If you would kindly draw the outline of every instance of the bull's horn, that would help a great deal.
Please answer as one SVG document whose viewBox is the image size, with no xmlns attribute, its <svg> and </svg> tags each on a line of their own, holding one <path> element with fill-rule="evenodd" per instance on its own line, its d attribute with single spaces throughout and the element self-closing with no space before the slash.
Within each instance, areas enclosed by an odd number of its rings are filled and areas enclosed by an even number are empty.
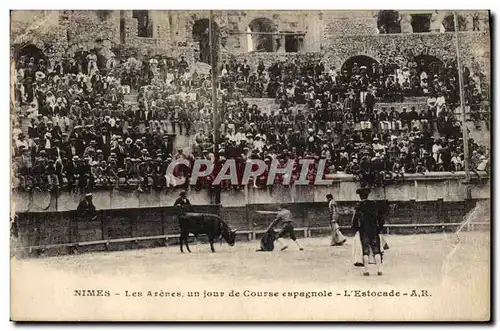
<svg viewBox="0 0 500 331">
<path fill-rule="evenodd" d="M 238 228 L 235 229 L 231 231 L 234 232 L 238 231 Z"/>
</svg>

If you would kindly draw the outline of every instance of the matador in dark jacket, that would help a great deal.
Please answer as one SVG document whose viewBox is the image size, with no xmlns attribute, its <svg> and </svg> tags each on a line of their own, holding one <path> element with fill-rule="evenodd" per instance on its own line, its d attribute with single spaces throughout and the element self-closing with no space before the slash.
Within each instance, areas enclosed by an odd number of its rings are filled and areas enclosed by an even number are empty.
<svg viewBox="0 0 500 331">
<path fill-rule="evenodd" d="M 355 231 L 359 231 L 360 238 L 363 252 L 363 259 L 364 271 L 362 275 L 369 276 L 368 266 L 369 262 L 370 248 L 374 256 L 377 267 L 377 274 L 382 276 L 382 264 L 380 242 L 380 234 L 384 224 L 384 219 L 379 210 L 377 204 L 373 201 L 368 200 L 368 196 L 371 190 L 368 187 L 357 189 L 356 193 L 360 196 L 361 200 L 356 208 L 353 218 L 353 222 L 352 227 Z"/>
</svg>

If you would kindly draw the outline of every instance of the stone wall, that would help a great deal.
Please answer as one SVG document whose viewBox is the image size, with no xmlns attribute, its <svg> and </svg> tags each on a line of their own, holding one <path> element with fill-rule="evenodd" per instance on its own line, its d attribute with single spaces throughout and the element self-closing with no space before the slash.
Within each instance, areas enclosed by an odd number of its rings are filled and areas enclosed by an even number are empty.
<svg viewBox="0 0 500 331">
<path fill-rule="evenodd" d="M 59 13 L 55 11 L 28 11 L 11 11 L 11 39 L 12 57 L 17 53 L 15 49 L 25 45 L 32 44 L 39 48 L 44 54 L 58 58 L 65 52 L 68 47 L 66 31 L 66 22 L 60 19 Z"/>
<path fill-rule="evenodd" d="M 440 59 L 447 57 L 455 57 L 454 33 L 422 33 L 378 34 L 377 25 L 377 11 L 237 11 L 214 11 L 214 20 L 219 29 L 222 59 L 233 55 L 254 63 L 261 59 L 269 63 L 276 59 L 288 60 L 298 55 L 291 53 L 248 53 L 246 35 L 237 32 L 245 32 L 250 23 L 257 18 L 264 18 L 270 21 L 276 31 L 306 32 L 303 47 L 298 56 L 307 56 L 311 53 L 316 53 L 321 56 L 327 65 L 341 66 L 349 57 L 357 55 L 366 55 L 378 60 L 390 51 L 403 54 L 408 50 L 418 53 L 433 55 Z M 84 44 L 86 48 L 90 48 L 96 39 L 106 40 L 113 46 L 120 44 L 120 10 L 96 11 L 75 10 L 67 12 L 67 22 L 60 19 L 63 12 L 48 11 L 12 14 L 12 34 L 20 41 L 34 41 L 37 46 L 47 41 L 64 45 L 68 43 L 67 36 L 71 37 L 68 44 Z M 126 46 L 135 47 L 143 53 L 164 53 L 171 56 L 186 54 L 189 62 L 193 62 L 199 46 L 194 42 L 192 32 L 195 21 L 209 18 L 209 11 L 150 11 L 149 15 L 153 23 L 153 38 L 137 37 L 137 19 L 132 18 L 132 10 L 126 10 L 121 13 L 125 19 Z M 472 67 L 473 56 L 489 82 L 491 54 L 487 11 L 481 13 L 481 32 L 473 32 L 470 23 L 470 12 L 463 12 L 459 14 L 468 17 L 466 31 L 460 33 L 460 46 L 465 66 Z M 428 11 L 439 25 L 449 12 Z M 37 28 L 25 34 L 26 27 L 30 23 Z M 406 16 L 415 12 L 401 10 L 400 15 Z M 34 17 L 33 22 L 41 22 L 36 24 L 30 22 L 29 17 Z"/>
<path fill-rule="evenodd" d="M 161 246 L 168 244 L 178 243 L 179 231 L 177 210 L 171 206 L 162 208 L 134 208 L 103 210 L 98 211 L 95 219 L 77 219 L 73 211 L 65 212 L 25 213 L 19 214 L 17 219 L 18 237 L 12 249 L 21 254 L 36 255 L 42 252 L 46 255 L 65 254 L 78 252 L 114 250 Z M 486 212 L 491 201 L 447 202 L 437 200 L 424 202 L 408 201 L 379 201 L 375 205 L 386 218 L 386 231 L 390 233 L 421 233 L 455 231 L 464 218 L 472 209 L 477 210 L 482 207 Z M 248 205 L 240 207 L 194 206 L 192 212 L 218 214 L 233 229 L 238 229 L 236 242 L 259 238 L 275 217 L 271 214 L 263 214 L 256 212 L 261 210 L 276 211 L 276 205 L 266 203 Z M 316 203 L 289 203 L 285 205 L 292 213 L 296 231 L 299 237 L 330 233 L 330 218 L 326 201 Z M 340 214 L 338 221 L 345 234 L 352 234 L 350 227 L 356 201 L 338 203 Z M 490 220 L 489 213 L 480 213 L 478 221 L 488 226 Z M 205 236 L 200 234 L 198 241 L 203 243 Z"/>
<path fill-rule="evenodd" d="M 354 201 L 359 200 L 355 190 L 360 186 L 350 175 L 332 175 L 333 181 L 332 185 L 326 186 L 295 186 L 287 187 L 281 186 L 265 189 L 249 189 L 238 191 L 221 192 L 221 204 L 225 207 L 235 207 L 250 204 L 299 202 L 321 202 L 325 200 L 325 195 L 331 193 L 340 201 Z M 413 174 L 407 174 L 404 181 L 389 184 L 385 188 L 373 188 L 371 197 L 376 200 L 405 201 L 432 201 L 440 199 L 444 201 L 466 201 L 466 188 L 463 184 L 464 172 L 458 173 L 429 173 L 425 175 Z M 94 192 L 94 203 L 98 209 L 144 208 L 172 206 L 179 195 L 176 191 L 166 194 L 162 192 L 126 192 L 114 190 Z M 13 212 L 33 212 L 66 211 L 75 210 L 83 196 L 61 192 L 57 195 L 46 192 L 13 192 L 12 196 Z M 471 198 L 476 199 L 490 199 L 490 182 L 485 173 L 481 173 L 481 179 L 475 179 L 471 188 Z M 189 195 L 192 204 L 199 205 L 207 205 L 212 203 L 213 199 L 212 193 L 208 190 L 190 190 Z"/>
<path fill-rule="evenodd" d="M 247 36 L 236 32 L 245 32 L 253 20 L 263 18 L 271 22 L 274 31 L 281 32 L 307 32 L 304 38 L 304 43 L 301 52 L 311 52 L 320 51 L 320 36 L 321 34 L 320 11 L 272 11 L 274 10 L 264 11 L 252 10 L 250 11 L 237 11 L 228 13 L 229 28 L 230 26 L 227 48 L 232 54 L 244 53 L 248 52 L 247 41 Z"/>
<path fill-rule="evenodd" d="M 409 49 L 416 55 L 424 54 L 434 56 L 441 60 L 448 58 L 456 58 L 455 33 L 435 33 L 401 34 L 364 35 L 354 36 L 340 36 L 335 33 L 335 26 L 326 25 L 323 37 L 323 50 L 324 54 L 323 59 L 326 64 L 341 68 L 342 64 L 352 56 L 365 55 L 378 61 L 394 52 L 399 55 L 395 58 L 403 60 Z M 490 35 L 488 31 L 481 32 L 459 32 L 460 50 L 463 64 L 469 68 L 473 68 L 473 58 L 480 65 L 481 71 L 487 78 L 488 84 L 490 80 Z"/>
<path fill-rule="evenodd" d="M 91 49 L 96 39 L 106 40 L 110 41 L 113 46 L 120 43 L 120 15 L 119 11 L 113 10 L 101 11 L 79 10 L 69 14 L 69 23 L 68 27 L 70 36 L 70 44 L 84 45 L 84 48 Z"/>
<path fill-rule="evenodd" d="M 334 36 L 359 35 L 375 35 L 378 33 L 377 26 L 377 11 L 322 11 L 322 23 L 323 27 L 321 44 L 325 47 L 325 39 Z"/>
</svg>

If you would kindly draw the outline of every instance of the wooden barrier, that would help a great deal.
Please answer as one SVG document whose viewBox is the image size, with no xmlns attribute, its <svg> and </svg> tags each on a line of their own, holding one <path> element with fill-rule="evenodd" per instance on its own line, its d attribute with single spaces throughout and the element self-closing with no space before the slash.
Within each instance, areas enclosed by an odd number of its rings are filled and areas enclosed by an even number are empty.
<svg viewBox="0 0 500 331">
<path fill-rule="evenodd" d="M 94 221 L 76 220 L 74 212 L 18 213 L 18 222 L 20 247 L 14 247 L 13 250 L 31 252 L 53 250 L 59 253 L 74 253 L 82 251 L 93 251 L 115 250 L 144 247 L 168 246 L 170 241 L 179 239 L 176 211 L 173 207 L 153 208 L 112 209 L 99 211 Z M 386 214 L 388 233 L 403 233 L 434 232 L 452 230 L 460 224 L 467 213 L 475 204 L 475 200 L 470 203 L 437 201 L 395 201 L 389 202 L 379 201 L 378 205 Z M 238 239 L 255 240 L 266 231 L 265 230 L 274 218 L 274 214 L 259 214 L 257 210 L 276 210 L 275 204 L 250 204 L 243 207 L 222 208 L 214 205 L 193 206 L 193 212 L 207 212 L 218 214 L 233 228 L 238 228 Z M 330 233 L 330 222 L 328 209 L 326 203 L 292 203 L 285 206 L 292 211 L 298 236 L 310 237 L 316 234 Z M 342 229 L 349 231 L 355 201 L 338 201 L 338 207 L 340 212 L 339 223 Z"/>
</svg>

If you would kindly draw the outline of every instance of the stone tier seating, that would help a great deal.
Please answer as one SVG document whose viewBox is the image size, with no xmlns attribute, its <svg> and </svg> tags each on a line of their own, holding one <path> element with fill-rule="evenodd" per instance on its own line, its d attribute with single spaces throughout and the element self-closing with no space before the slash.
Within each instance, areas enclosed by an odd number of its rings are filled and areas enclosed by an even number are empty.
<svg viewBox="0 0 500 331">
<path fill-rule="evenodd" d="M 414 105 L 418 111 L 426 110 L 427 106 L 427 97 L 409 97 L 405 98 L 404 102 L 398 103 L 386 103 L 380 102 L 376 103 L 375 108 L 379 110 L 385 106 L 388 112 L 392 106 L 398 111 L 401 112 L 403 107 L 406 107 L 409 112 Z M 277 111 L 279 108 L 279 106 L 273 98 L 245 98 L 244 100 L 248 102 L 251 105 L 256 104 L 263 112 L 270 113 L 271 110 Z M 304 113 L 307 112 L 307 105 L 297 105 L 296 109 L 302 109 Z"/>
<path fill-rule="evenodd" d="M 127 95 L 124 95 L 124 103 L 127 105 L 135 105 L 137 102 L 137 97 L 138 93 L 134 91 L 131 91 L 131 94 Z"/>
</svg>

